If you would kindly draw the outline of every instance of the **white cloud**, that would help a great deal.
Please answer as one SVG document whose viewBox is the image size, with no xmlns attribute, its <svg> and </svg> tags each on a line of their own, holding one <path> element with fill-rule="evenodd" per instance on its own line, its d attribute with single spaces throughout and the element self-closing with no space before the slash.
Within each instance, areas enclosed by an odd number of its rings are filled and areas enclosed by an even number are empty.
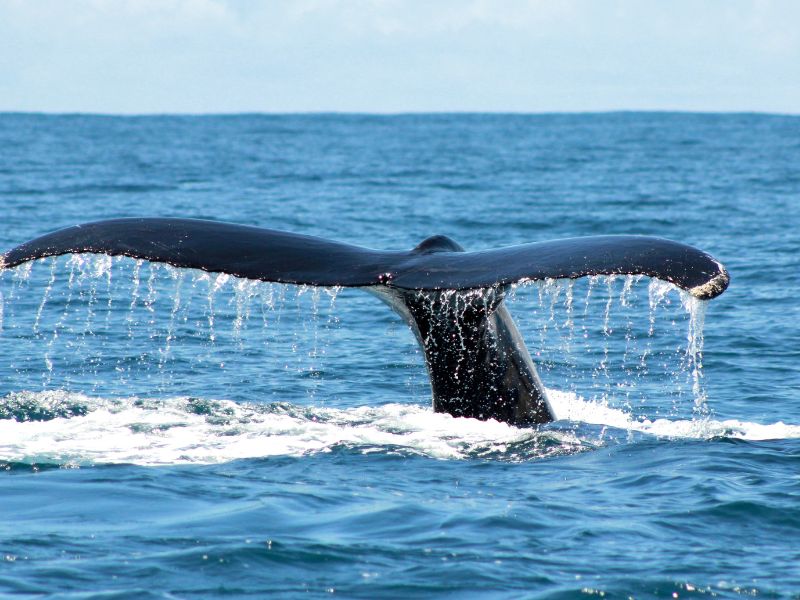
<svg viewBox="0 0 800 600">
<path fill-rule="evenodd" d="M 800 2 L 789 0 L 711 0 L 707 2 L 635 0 L 504 0 L 440 0 L 436 2 L 389 0 L 106 0 L 40 1 L 0 0 L 0 109 L 129 112 L 175 111 L 179 112 L 347 110 L 386 111 L 413 110 L 581 110 L 627 108 L 800 111 Z"/>
</svg>

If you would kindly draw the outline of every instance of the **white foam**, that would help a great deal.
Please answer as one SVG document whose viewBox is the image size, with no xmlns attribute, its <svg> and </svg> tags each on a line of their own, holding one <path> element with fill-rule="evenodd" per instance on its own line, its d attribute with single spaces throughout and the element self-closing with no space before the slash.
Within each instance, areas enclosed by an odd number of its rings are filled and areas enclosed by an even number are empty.
<svg viewBox="0 0 800 600">
<path fill-rule="evenodd" d="M 216 463 L 245 458 L 328 452 L 341 445 L 358 446 L 365 452 L 392 451 L 397 448 L 436 458 L 451 459 L 504 451 L 512 444 L 534 442 L 543 437 L 548 443 L 547 453 L 580 450 L 580 442 L 569 432 L 541 432 L 513 427 L 499 422 L 458 419 L 415 405 L 396 404 L 348 409 L 319 408 L 309 409 L 278 405 L 268 406 L 221 401 L 204 402 L 199 411 L 190 398 L 179 398 L 154 401 L 93 399 L 82 395 L 50 392 L 45 394 L 25 393 L 28 401 L 86 406 L 88 413 L 82 416 L 61 417 L 45 421 L 0 420 L 0 461 L 73 465 L 100 463 L 129 463 L 147 465 L 194 463 Z"/>
<path fill-rule="evenodd" d="M 450 417 L 417 405 L 393 404 L 345 409 L 250 404 L 227 401 L 207 401 L 177 398 L 159 400 L 121 399 L 98 399 L 67 392 L 25 392 L 12 395 L 15 401 L 43 409 L 69 408 L 55 414 L 79 414 L 42 421 L 0 420 L 0 462 L 49 463 L 71 466 L 105 463 L 129 463 L 143 465 L 199 464 L 219 463 L 239 459 L 280 455 L 299 456 L 330 451 L 342 446 L 358 447 L 363 453 L 402 451 L 442 459 L 492 456 L 520 460 L 577 452 L 605 443 L 598 432 L 576 435 L 572 423 L 560 423 L 542 430 L 514 427 L 500 422 Z M 698 438 L 731 437 L 749 440 L 762 440 L 800 437 L 800 426 L 777 423 L 766 425 L 739 421 L 687 420 L 637 420 L 622 410 L 604 404 L 586 401 L 573 394 L 550 389 L 551 404 L 559 420 L 599 425 L 668 438 Z"/>
<path fill-rule="evenodd" d="M 735 420 L 727 420 L 721 421 L 708 418 L 684 419 L 637 419 L 623 410 L 611 407 L 607 403 L 587 401 L 572 393 L 555 390 L 548 390 L 548 397 L 556 419 L 608 426 L 629 431 L 634 431 L 658 437 L 708 439 L 720 437 L 728 437 L 753 441 L 795 438 L 800 438 L 800 425 L 789 425 L 781 421 L 771 424 L 764 424 Z"/>
</svg>

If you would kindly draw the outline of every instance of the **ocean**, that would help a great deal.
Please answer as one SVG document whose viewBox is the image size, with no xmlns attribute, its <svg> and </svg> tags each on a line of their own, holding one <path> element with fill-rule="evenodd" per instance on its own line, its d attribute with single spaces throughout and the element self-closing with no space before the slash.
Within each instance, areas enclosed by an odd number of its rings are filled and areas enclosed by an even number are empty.
<svg viewBox="0 0 800 600">
<path fill-rule="evenodd" d="M 505 300 L 539 369 L 558 420 L 528 429 L 434 413 L 424 359 L 408 326 L 378 299 L 358 289 L 306 287 L 256 282 L 118 257 L 81 254 L 45 259 L 0 272 L 0 595 L 53 598 L 343 597 L 348 598 L 800 598 L 800 310 L 800 116 L 692 113 L 140 116 L 8 114 L 0 114 L 0 252 L 63 226 L 116 217 L 192 217 L 274 228 L 381 249 L 408 250 L 433 233 L 448 235 L 470 251 L 599 233 L 655 235 L 694 245 L 716 256 L 732 274 L 729 290 L 710 302 L 697 301 L 658 279 L 624 276 L 519 283 Z"/>
</svg>

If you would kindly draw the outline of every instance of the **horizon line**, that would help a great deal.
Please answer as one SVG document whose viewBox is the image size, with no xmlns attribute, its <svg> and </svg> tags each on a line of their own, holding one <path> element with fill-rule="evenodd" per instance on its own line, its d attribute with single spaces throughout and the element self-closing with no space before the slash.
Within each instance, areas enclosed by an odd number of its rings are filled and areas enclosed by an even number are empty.
<svg viewBox="0 0 800 600">
<path fill-rule="evenodd" d="M 247 116 L 366 116 L 383 117 L 460 115 L 465 116 L 560 116 L 634 114 L 731 115 L 754 115 L 784 117 L 800 117 L 800 111 L 794 112 L 759 110 L 734 110 L 724 109 L 718 110 L 696 109 L 624 109 L 569 110 L 518 111 L 514 110 L 416 110 L 382 111 L 332 110 L 270 111 L 266 110 L 218 111 L 201 112 L 197 111 L 154 111 L 132 112 L 97 111 L 24 110 L 0 109 L 0 115 L 51 116 L 87 116 L 127 118 L 168 117 L 224 117 Z"/>
</svg>

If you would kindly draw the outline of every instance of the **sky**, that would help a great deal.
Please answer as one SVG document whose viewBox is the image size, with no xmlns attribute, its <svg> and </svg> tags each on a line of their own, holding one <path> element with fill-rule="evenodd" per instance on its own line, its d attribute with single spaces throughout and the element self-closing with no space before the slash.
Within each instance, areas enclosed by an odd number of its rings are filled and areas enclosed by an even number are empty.
<svg viewBox="0 0 800 600">
<path fill-rule="evenodd" d="M 747 111 L 800 114 L 800 0 L 143 0 L 0 0 L 0 111 L 93 112 L 125 114 L 162 113 L 311 112 L 555 112 L 633 110 Z"/>
</svg>

